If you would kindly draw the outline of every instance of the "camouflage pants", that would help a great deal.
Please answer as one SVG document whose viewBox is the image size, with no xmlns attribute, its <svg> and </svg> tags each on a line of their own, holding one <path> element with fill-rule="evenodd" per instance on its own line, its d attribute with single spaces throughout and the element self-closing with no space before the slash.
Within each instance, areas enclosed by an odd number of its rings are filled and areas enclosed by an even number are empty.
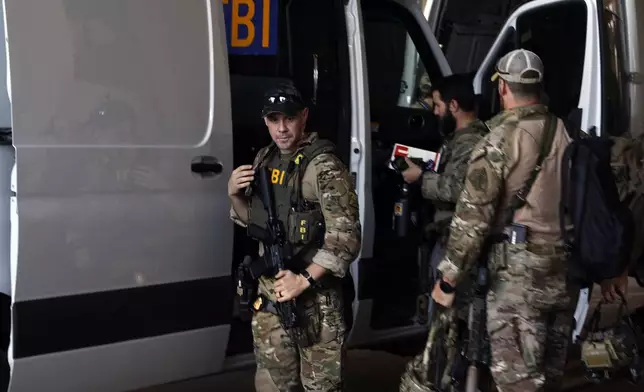
<svg viewBox="0 0 644 392">
<path fill-rule="evenodd" d="M 524 248 L 512 249 L 510 263 L 494 277 L 487 299 L 488 318 L 487 323 L 492 355 L 490 370 L 499 392 L 526 392 L 548 390 L 557 390 L 562 380 L 567 358 L 568 345 L 571 338 L 575 306 L 575 288 L 567 281 L 565 268 L 566 262 L 564 255 L 539 255 L 528 251 Z"/>
<path fill-rule="evenodd" d="M 287 392 L 304 391 L 337 392 L 342 391 L 345 356 L 344 340 L 345 336 L 345 326 L 343 314 L 342 294 L 340 290 L 325 290 L 315 294 L 320 307 L 320 320 L 321 326 L 318 343 L 308 347 L 299 347 L 282 327 L 277 315 L 267 312 L 256 312 L 253 317 L 252 328 L 257 369 L 255 377 L 255 387 L 257 392 Z"/>
</svg>

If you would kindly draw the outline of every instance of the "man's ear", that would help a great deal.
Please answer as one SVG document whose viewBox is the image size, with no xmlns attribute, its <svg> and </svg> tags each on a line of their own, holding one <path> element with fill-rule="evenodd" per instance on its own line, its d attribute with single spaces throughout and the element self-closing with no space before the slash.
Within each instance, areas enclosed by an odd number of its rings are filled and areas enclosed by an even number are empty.
<svg viewBox="0 0 644 392">
<path fill-rule="evenodd" d="M 453 113 L 455 113 L 459 110 L 459 106 L 457 101 L 453 99 L 449 102 L 448 110 Z"/>
<path fill-rule="evenodd" d="M 309 110 L 306 106 L 301 112 L 302 119 L 306 122 L 308 118 Z"/>
<path fill-rule="evenodd" d="M 499 91 L 500 95 L 506 95 L 508 91 L 507 90 L 507 85 L 505 81 L 499 78 L 499 82 L 498 80 L 499 86 Z"/>
</svg>

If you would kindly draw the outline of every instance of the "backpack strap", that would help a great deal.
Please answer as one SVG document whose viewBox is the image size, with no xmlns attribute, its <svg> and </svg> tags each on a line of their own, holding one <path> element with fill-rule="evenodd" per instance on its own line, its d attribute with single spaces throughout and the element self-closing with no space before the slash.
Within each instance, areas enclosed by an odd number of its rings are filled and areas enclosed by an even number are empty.
<svg viewBox="0 0 644 392">
<path fill-rule="evenodd" d="M 541 141 L 539 156 L 538 156 L 536 164 L 524 186 L 513 196 L 509 206 L 506 221 L 507 224 L 512 223 L 515 213 L 526 204 L 526 198 L 530 191 L 536 179 L 542 168 L 542 163 L 551 150 L 557 126 L 557 117 L 550 113 L 547 112 L 544 127 L 544 134 Z"/>
</svg>

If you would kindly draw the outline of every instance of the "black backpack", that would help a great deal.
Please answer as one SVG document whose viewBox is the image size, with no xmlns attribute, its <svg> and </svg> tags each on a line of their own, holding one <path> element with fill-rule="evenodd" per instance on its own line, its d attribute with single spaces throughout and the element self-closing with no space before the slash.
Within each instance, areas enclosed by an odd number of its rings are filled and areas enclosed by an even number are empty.
<svg viewBox="0 0 644 392">
<path fill-rule="evenodd" d="M 564 154 L 562 164 L 560 214 L 560 225 L 566 246 L 570 252 L 573 266 L 585 281 L 597 283 L 621 275 L 628 267 L 633 241 L 633 223 L 632 214 L 626 204 L 620 201 L 615 177 L 611 169 L 611 149 L 613 142 L 609 139 L 592 135 L 582 135 L 580 130 L 567 121 L 566 127 L 572 139 Z M 566 216 L 570 217 L 574 229 L 566 230 Z"/>
</svg>

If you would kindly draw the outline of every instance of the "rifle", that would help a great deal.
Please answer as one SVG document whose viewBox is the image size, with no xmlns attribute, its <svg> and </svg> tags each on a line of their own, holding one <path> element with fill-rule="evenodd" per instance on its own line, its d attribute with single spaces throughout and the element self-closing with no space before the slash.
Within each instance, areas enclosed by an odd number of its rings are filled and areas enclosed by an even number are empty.
<svg viewBox="0 0 644 392">
<path fill-rule="evenodd" d="M 440 378 L 447 364 L 443 360 L 445 353 L 444 343 L 446 326 L 449 324 L 452 312 L 438 304 L 430 297 L 427 312 L 430 325 L 428 337 L 425 346 L 422 357 L 419 357 L 420 363 L 416 363 L 415 367 L 422 370 L 417 381 L 421 385 L 428 391 L 440 391 L 444 390 L 444 381 Z M 431 287 L 433 288 L 435 283 L 443 279 L 440 273 L 435 276 Z"/>
<path fill-rule="evenodd" d="M 277 218 L 277 213 L 275 205 L 275 199 L 268 170 L 263 167 L 257 168 L 257 175 L 256 184 L 259 189 L 259 197 L 267 213 L 268 217 L 265 229 L 253 224 L 249 224 L 248 234 L 262 242 L 264 250 L 265 269 L 261 273 L 262 275 L 275 274 L 281 270 L 287 270 L 287 261 L 290 260 L 290 249 L 286 240 L 285 229 L 282 221 Z M 287 330 L 298 326 L 298 321 L 295 299 L 285 302 L 277 302 L 274 304 L 279 317 L 284 328 Z"/>
<path fill-rule="evenodd" d="M 484 252 L 481 256 L 477 270 L 476 280 L 473 286 L 473 294 L 469 308 L 468 327 L 468 337 L 467 358 L 469 362 L 466 379 L 466 392 L 478 392 L 479 374 L 478 367 L 480 363 L 485 363 L 485 353 L 487 338 L 487 330 L 486 297 L 489 286 L 488 254 Z"/>
</svg>

